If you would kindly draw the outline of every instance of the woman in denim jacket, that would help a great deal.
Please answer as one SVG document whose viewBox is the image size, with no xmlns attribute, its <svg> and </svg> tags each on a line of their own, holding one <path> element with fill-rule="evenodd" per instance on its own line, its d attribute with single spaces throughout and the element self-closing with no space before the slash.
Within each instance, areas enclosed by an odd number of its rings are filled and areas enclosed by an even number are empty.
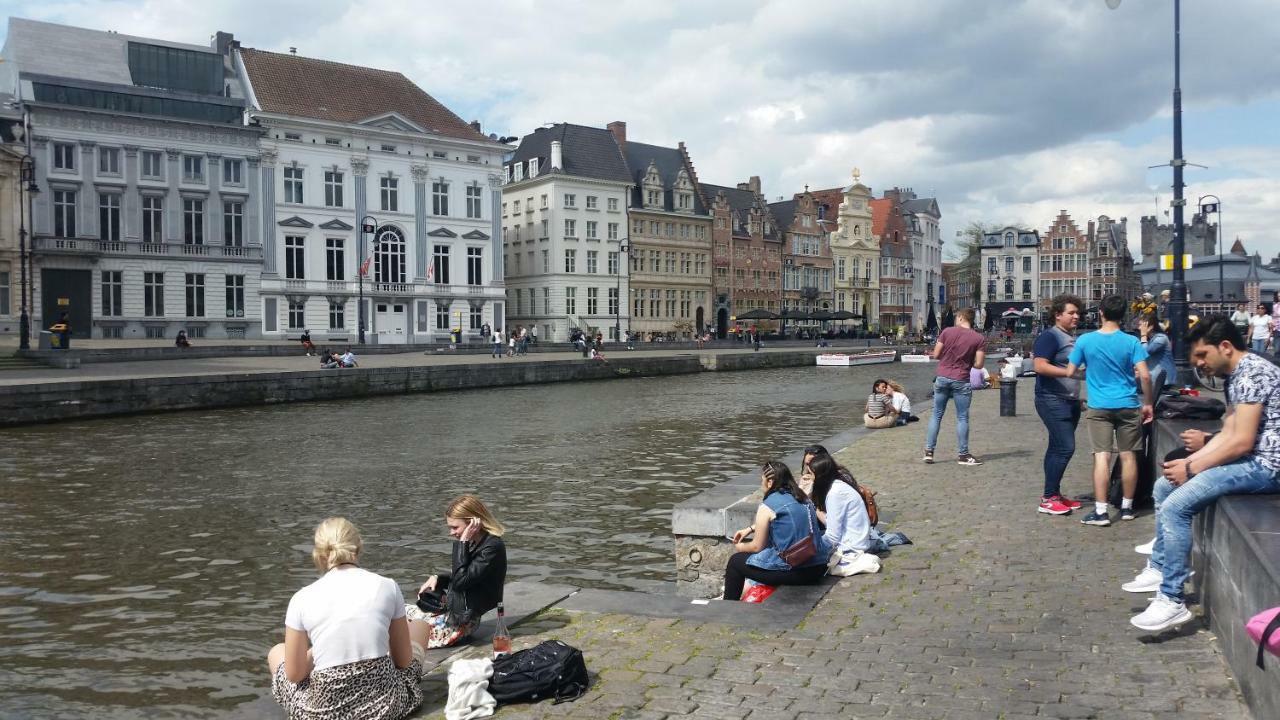
<svg viewBox="0 0 1280 720">
<path fill-rule="evenodd" d="M 762 466 L 761 485 L 764 495 L 752 526 L 737 531 L 732 538 L 736 552 L 729 560 L 725 576 L 724 600 L 739 600 L 746 577 L 768 585 L 795 585 L 816 583 L 825 575 L 827 560 L 831 553 L 831 547 L 823 537 L 815 508 L 804 491 L 799 488 L 788 467 L 780 462 L 772 461 Z M 781 553 L 807 537 L 812 538 L 816 553 L 800 567 L 793 567 L 784 560 Z"/>
</svg>

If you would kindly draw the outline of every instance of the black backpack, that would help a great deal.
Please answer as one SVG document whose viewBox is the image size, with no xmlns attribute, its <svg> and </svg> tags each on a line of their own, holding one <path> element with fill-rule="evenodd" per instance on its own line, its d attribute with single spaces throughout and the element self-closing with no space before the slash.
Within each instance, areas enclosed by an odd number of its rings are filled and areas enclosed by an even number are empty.
<svg viewBox="0 0 1280 720">
<path fill-rule="evenodd" d="M 1159 403 L 1157 413 L 1158 417 L 1165 419 L 1190 419 L 1213 420 L 1221 418 L 1225 412 L 1225 404 L 1216 398 L 1178 395 L 1162 397 Z"/>
<path fill-rule="evenodd" d="M 557 640 L 547 640 L 534 647 L 519 651 L 493 662 L 493 673 L 487 690 L 499 704 L 504 704 L 554 698 L 556 704 L 576 699 L 587 691 L 589 679 L 582 653 L 577 649 Z"/>
</svg>

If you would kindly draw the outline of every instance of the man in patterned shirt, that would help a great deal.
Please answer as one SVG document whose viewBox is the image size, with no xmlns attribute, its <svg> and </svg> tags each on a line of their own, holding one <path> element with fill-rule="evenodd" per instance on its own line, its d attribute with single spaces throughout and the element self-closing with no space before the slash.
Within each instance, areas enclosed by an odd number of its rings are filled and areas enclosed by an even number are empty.
<svg viewBox="0 0 1280 720">
<path fill-rule="evenodd" d="M 1122 589 L 1131 592 L 1159 591 L 1147 610 L 1131 619 L 1131 625 L 1154 633 L 1184 623 L 1192 618 L 1183 601 L 1183 587 L 1187 578 L 1192 540 L 1191 527 L 1194 516 L 1227 494 L 1267 494 L 1280 492 L 1280 370 L 1267 359 L 1247 351 L 1243 336 L 1227 316 L 1213 316 L 1198 323 L 1187 335 L 1191 359 L 1198 369 L 1226 378 L 1229 404 L 1221 432 L 1189 457 L 1166 462 L 1153 491 L 1157 506 L 1156 539 L 1148 566 Z"/>
</svg>

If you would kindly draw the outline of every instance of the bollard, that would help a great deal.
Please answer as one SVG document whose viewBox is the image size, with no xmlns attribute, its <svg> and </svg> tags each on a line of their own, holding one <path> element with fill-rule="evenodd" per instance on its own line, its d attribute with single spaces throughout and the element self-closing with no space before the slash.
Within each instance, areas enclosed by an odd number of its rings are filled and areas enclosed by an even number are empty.
<svg viewBox="0 0 1280 720">
<path fill-rule="evenodd" d="M 1016 392 L 1017 380 L 1012 378 L 1006 379 L 1002 378 L 1000 384 L 1000 417 L 1016 417 Z"/>
</svg>

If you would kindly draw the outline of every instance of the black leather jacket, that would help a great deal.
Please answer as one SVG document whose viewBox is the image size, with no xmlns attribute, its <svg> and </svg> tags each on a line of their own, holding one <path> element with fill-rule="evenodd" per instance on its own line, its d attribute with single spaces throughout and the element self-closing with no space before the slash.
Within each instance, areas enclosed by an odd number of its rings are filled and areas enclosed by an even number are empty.
<svg viewBox="0 0 1280 720">
<path fill-rule="evenodd" d="M 454 540 L 452 554 L 452 574 L 447 577 L 448 587 L 445 603 L 450 624 L 457 627 L 465 623 L 477 623 L 485 613 L 495 608 L 503 599 L 503 588 L 507 566 L 505 545 L 500 537 L 487 535 L 477 543 L 466 543 Z"/>
</svg>

